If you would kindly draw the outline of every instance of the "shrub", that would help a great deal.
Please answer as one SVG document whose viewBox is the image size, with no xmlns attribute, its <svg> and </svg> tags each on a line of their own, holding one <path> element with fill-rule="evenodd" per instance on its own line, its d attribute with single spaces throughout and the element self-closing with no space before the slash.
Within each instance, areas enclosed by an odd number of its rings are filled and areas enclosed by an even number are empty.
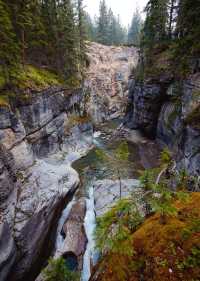
<svg viewBox="0 0 200 281">
<path fill-rule="evenodd" d="M 64 258 L 61 257 L 61 258 L 56 259 L 50 258 L 48 266 L 43 270 L 44 280 L 45 281 L 79 281 L 80 277 L 78 273 L 77 272 L 73 272 L 69 270 L 65 262 Z"/>
<path fill-rule="evenodd" d="M 143 221 L 143 219 L 140 214 L 137 208 L 136 204 L 132 198 L 125 198 L 127 199 L 122 199 L 118 201 L 118 202 L 114 207 L 101 217 L 97 219 L 97 227 L 95 233 L 96 244 L 98 249 L 103 253 L 110 252 L 123 254 L 128 255 L 133 255 L 132 249 L 129 245 L 129 240 L 132 234 Z M 128 247 L 125 246 L 128 245 Z"/>
</svg>

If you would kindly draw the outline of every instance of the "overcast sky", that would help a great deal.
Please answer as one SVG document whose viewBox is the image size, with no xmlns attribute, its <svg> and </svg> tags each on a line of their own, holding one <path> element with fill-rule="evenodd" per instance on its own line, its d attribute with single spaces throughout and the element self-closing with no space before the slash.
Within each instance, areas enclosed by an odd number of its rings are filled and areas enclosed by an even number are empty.
<svg viewBox="0 0 200 281">
<path fill-rule="evenodd" d="M 137 6 L 142 12 L 148 0 L 106 0 L 107 6 L 112 8 L 113 11 L 117 16 L 119 13 L 122 23 L 127 26 L 129 24 L 130 24 L 133 13 Z M 84 0 L 85 5 L 87 10 L 91 16 L 93 16 L 98 13 L 99 8 L 99 4 L 100 0 Z"/>
</svg>

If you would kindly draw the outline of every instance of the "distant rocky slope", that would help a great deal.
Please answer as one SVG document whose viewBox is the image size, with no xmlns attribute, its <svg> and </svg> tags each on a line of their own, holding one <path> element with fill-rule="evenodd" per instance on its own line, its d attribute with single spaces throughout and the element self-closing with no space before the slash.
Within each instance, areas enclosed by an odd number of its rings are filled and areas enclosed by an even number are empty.
<svg viewBox="0 0 200 281">
<path fill-rule="evenodd" d="M 128 96 L 129 80 L 133 68 L 136 67 L 138 60 L 138 52 L 137 48 L 132 47 L 120 46 L 106 46 L 96 43 L 89 43 L 88 50 L 88 62 L 89 66 L 87 72 L 85 84 L 85 90 L 91 94 L 90 98 L 88 101 L 87 112 L 92 116 L 93 122 L 97 124 L 109 119 L 116 117 L 123 116 L 126 108 L 127 100 Z"/>
</svg>

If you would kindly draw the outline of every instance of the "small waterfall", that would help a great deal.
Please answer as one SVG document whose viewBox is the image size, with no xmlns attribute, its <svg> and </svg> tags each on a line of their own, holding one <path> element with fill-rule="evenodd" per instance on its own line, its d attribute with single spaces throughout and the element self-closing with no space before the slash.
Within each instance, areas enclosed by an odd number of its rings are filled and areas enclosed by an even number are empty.
<svg viewBox="0 0 200 281">
<path fill-rule="evenodd" d="M 86 199 L 87 208 L 84 225 L 88 241 L 86 251 L 84 255 L 83 266 L 81 281 L 88 281 L 91 275 L 91 261 L 93 265 L 94 264 L 96 263 L 97 259 L 95 256 L 95 243 L 93 235 L 95 229 L 96 223 L 95 211 L 94 206 L 94 190 L 92 185 L 89 189 L 89 198 Z"/>
<path fill-rule="evenodd" d="M 75 199 L 74 199 L 70 202 L 69 202 L 65 209 L 63 211 L 60 219 L 58 225 L 57 232 L 57 236 L 55 246 L 55 255 L 57 256 L 62 249 L 63 247 L 64 239 L 62 235 L 61 234 L 63 226 L 68 217 L 71 210 L 75 202 Z"/>
</svg>

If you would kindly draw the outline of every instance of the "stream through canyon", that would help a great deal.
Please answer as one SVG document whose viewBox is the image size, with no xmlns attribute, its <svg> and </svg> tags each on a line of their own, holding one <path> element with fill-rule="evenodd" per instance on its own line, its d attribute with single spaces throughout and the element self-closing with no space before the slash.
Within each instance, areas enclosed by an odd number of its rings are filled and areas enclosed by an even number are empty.
<svg viewBox="0 0 200 281">
<path fill-rule="evenodd" d="M 72 166 L 79 174 L 81 183 L 72 201 L 68 203 L 62 214 L 58 224 L 56 241 L 55 246 L 55 256 L 58 257 L 61 255 L 65 258 L 68 265 L 72 270 L 78 268 L 78 260 L 75 255 L 68 251 L 68 255 L 63 254 L 68 248 L 65 243 L 66 236 L 63 232 L 64 226 L 68 220 L 77 219 L 77 214 L 69 215 L 77 211 L 76 202 L 85 202 L 85 213 L 83 221 L 84 231 L 86 238 L 84 251 L 81 264 L 82 270 L 81 281 L 88 281 L 90 277 L 92 267 L 98 260 L 98 254 L 95 248 L 95 243 L 93 235 L 95 229 L 96 217 L 100 216 L 108 210 L 120 197 L 124 197 L 131 193 L 133 189 L 138 188 L 139 183 L 138 179 L 145 168 L 153 168 L 157 166 L 159 162 L 159 149 L 155 143 L 145 139 L 136 131 L 132 131 L 132 136 L 127 137 L 126 133 L 120 131 L 121 124 L 121 120 L 117 120 L 107 122 L 99 127 L 97 131 L 93 133 L 93 145 L 86 155 L 77 160 L 73 161 Z M 72 233 L 72 241 L 84 238 L 76 238 L 77 233 Z M 79 247 L 81 247 L 81 241 L 78 241 Z M 67 229 L 69 230 L 70 224 Z M 73 206 L 75 210 L 73 212 Z"/>
</svg>

